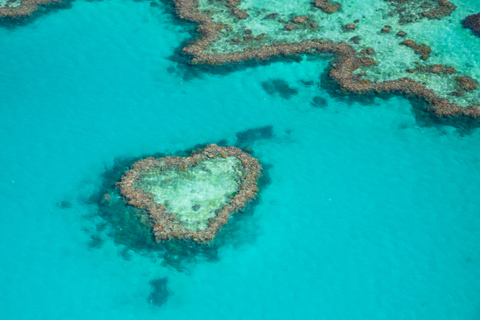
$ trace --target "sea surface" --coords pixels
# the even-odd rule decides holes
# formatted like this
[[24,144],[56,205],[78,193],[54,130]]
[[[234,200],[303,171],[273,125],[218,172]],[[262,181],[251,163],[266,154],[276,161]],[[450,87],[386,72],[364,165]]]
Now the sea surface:
[[[112,319],[326,319],[330,320],[480,319],[480,130],[477,123],[458,120],[442,122],[431,119],[420,102],[398,97],[383,98],[344,96],[329,88],[322,77],[331,57],[310,57],[235,67],[197,68],[187,67],[177,50],[194,35],[195,25],[177,20],[170,4],[123,0],[89,1],[77,0],[68,7],[41,14],[23,24],[0,27],[0,318],[5,320]],[[249,147],[264,166],[266,178],[255,206],[241,219],[234,219],[224,233],[235,229],[234,236],[217,248],[215,260],[198,254],[194,259],[183,259],[181,250],[169,259],[183,260],[178,266],[151,250],[137,250],[116,240],[98,214],[100,205],[88,200],[98,192],[115,163],[160,152],[172,154],[205,143],[224,141]]]

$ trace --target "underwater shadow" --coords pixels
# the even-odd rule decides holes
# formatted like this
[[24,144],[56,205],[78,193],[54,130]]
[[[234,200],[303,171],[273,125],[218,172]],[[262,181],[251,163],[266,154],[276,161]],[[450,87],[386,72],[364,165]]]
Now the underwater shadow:
[[270,95],[274,96],[272,95],[278,94],[281,98],[289,100],[292,96],[298,94],[298,90],[294,88],[290,87],[290,86],[287,81],[286,81],[282,79],[270,79],[270,80],[262,82],[261,84],[264,91]]
[[271,124],[266,126],[250,129],[236,133],[237,142],[236,142],[235,146],[239,148],[248,148],[250,151],[255,142],[261,140],[272,139],[274,136],[273,127]]
[[151,292],[148,298],[148,303],[155,307],[161,307],[165,305],[167,301],[171,294],[167,287],[168,280],[169,279],[165,277],[163,278],[155,279],[151,281],[149,283],[151,287]]

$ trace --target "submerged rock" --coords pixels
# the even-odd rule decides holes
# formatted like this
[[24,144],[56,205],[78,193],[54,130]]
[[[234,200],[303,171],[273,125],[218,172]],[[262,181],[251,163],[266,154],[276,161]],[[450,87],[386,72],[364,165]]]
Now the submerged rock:
[[462,22],[462,23],[465,27],[470,29],[478,36],[480,36],[480,13],[476,14],[474,14],[469,16],[465,19]]
[[305,16],[298,16],[294,18],[293,17],[292,22],[299,24],[302,24],[308,20],[309,20],[309,18]]
[[232,10],[232,14],[234,14],[237,18],[241,19],[245,19],[249,17],[249,14],[246,12],[242,10],[237,8],[233,8]]
[[316,0],[312,3],[314,3],[315,7],[319,8],[324,12],[330,14],[331,14],[339,10],[341,10],[341,6],[339,3],[327,0]]
[[415,42],[411,40],[406,40],[400,43],[400,44],[404,45],[413,49],[414,49],[416,54],[420,55],[422,60],[428,60],[429,56],[429,55],[431,52],[432,51],[430,47],[424,44],[418,44]]
[[353,30],[355,30],[357,27],[357,25],[352,23],[350,24],[344,25],[343,27],[344,31]]
[[270,13],[272,14],[267,14],[265,17],[265,19],[276,19],[279,14],[280,13]]

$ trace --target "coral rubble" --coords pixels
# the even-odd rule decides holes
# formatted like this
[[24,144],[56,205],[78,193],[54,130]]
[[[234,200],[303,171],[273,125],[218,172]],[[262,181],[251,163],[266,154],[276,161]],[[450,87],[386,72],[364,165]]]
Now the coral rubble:
[[[183,240],[192,240],[198,243],[209,243],[227,222],[232,214],[244,208],[248,202],[254,198],[258,190],[257,181],[261,174],[262,168],[257,159],[234,147],[222,147],[212,144],[186,158],[177,157],[149,158],[136,162],[130,171],[126,172],[119,183],[120,191],[130,205],[147,211],[153,224],[153,230],[156,240],[160,241],[175,238]],[[186,208],[186,203],[190,204],[182,194],[179,201],[174,200],[172,194],[173,182],[177,188],[182,188],[186,185],[177,181],[195,179],[202,182],[204,187],[207,179],[215,179],[217,174],[211,172],[218,166],[215,162],[228,161],[230,179],[229,184],[220,186],[218,182],[212,182],[209,191],[204,199],[196,198],[195,203],[191,208]],[[186,173],[197,169],[197,174],[193,176]],[[212,194],[218,197],[212,200]],[[182,191],[189,193],[190,189]],[[188,211],[187,214],[178,211]]]

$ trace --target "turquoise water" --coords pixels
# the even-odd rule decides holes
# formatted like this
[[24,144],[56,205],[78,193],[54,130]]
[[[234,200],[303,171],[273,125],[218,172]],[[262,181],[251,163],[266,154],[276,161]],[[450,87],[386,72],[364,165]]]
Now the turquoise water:
[[[4,319],[217,319],[479,319],[480,315],[480,213],[480,131],[459,121],[441,125],[428,118],[417,104],[399,97],[380,99],[335,97],[318,82],[329,61],[303,57],[300,62],[287,61],[241,68],[190,69],[179,63],[175,51],[190,36],[194,26],[175,20],[167,6],[140,2],[111,0],[102,2],[74,1],[71,8],[52,12],[17,28],[0,28],[1,157],[0,188],[2,207],[0,218],[0,309]],[[187,149],[201,143],[213,143],[224,139],[249,146],[267,169],[270,185],[262,187],[261,200],[245,218],[233,221],[224,231],[234,232],[234,237],[218,249],[217,260],[199,256],[176,268],[151,251],[136,252],[99,230],[98,206],[83,201],[101,187],[106,171],[118,159]],[[239,132],[271,125],[272,135],[257,131],[257,140]],[[92,234],[104,240],[92,246]]]

